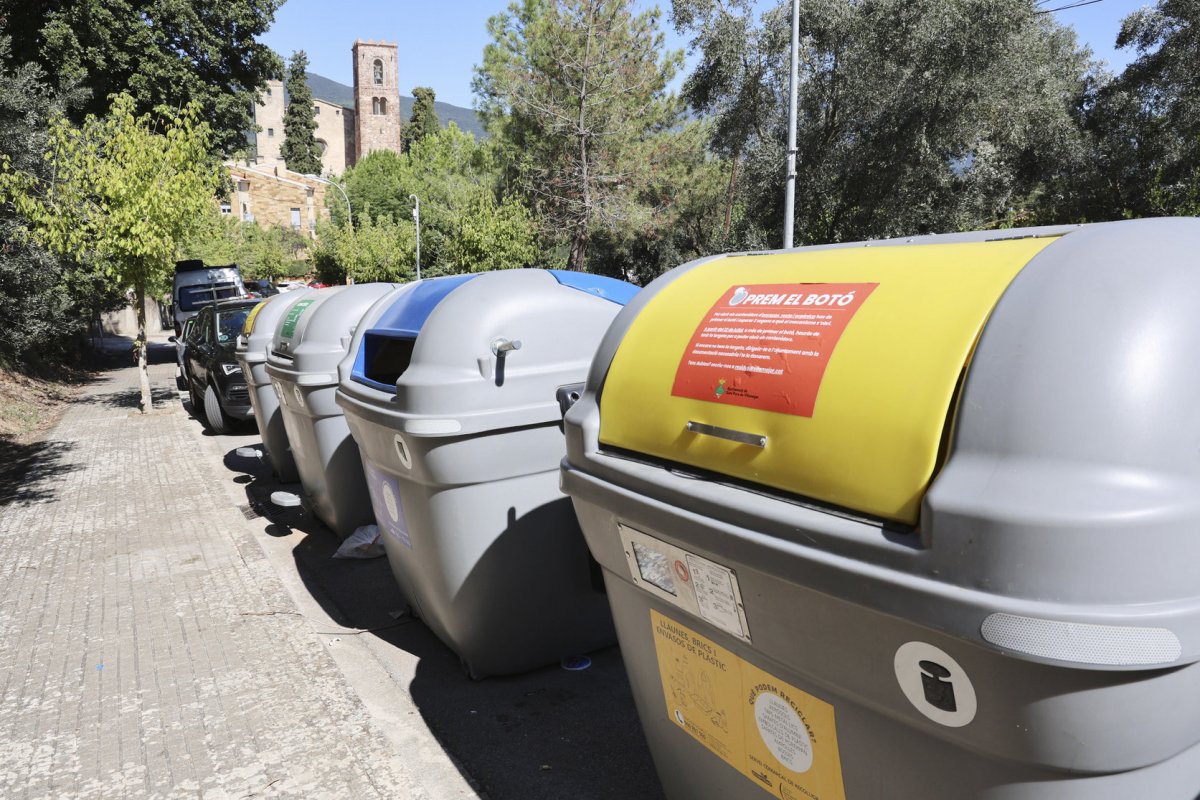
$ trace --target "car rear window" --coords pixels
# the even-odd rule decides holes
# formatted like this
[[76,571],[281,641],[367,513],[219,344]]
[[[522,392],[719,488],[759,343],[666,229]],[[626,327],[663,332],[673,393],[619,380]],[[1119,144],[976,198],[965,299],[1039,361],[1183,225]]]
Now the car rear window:
[[199,285],[184,287],[179,290],[179,308],[186,312],[196,311],[206,303],[216,300],[233,298],[238,296],[238,290],[235,283],[219,283],[210,285]]
[[247,316],[253,306],[244,306],[236,308],[217,312],[218,343],[223,344],[234,342],[241,331]]

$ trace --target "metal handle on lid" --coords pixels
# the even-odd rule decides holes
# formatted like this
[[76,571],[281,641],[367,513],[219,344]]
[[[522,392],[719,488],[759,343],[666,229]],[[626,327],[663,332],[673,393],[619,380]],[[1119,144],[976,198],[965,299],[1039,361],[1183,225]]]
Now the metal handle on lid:
[[511,351],[520,349],[522,344],[520,340],[512,340],[502,337],[497,337],[491,341],[491,349],[496,356],[502,356]]
[[686,428],[689,432],[716,437],[737,443],[763,448],[767,445],[768,437],[764,435],[744,432],[693,421],[687,421]]

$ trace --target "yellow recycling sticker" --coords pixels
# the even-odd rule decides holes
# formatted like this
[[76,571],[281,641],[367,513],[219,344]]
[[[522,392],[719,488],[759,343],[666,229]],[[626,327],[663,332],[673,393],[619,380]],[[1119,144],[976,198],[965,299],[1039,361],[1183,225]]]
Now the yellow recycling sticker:
[[668,716],[675,724],[760,787],[782,800],[845,800],[833,706],[774,677],[690,629],[651,609],[652,627]]

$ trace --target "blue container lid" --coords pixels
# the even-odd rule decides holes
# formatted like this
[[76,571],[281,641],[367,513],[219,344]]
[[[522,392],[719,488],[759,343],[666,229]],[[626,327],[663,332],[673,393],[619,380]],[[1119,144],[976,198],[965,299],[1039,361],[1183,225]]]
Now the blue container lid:
[[559,283],[565,286],[597,296],[623,306],[639,291],[639,287],[629,283],[614,278],[573,271],[559,270],[547,270]]
[[[435,307],[451,293],[465,283],[488,273],[474,273],[428,279],[410,284],[397,294],[396,298],[370,329],[363,333],[350,376],[353,381],[391,393],[395,392],[394,381],[407,367],[415,341]],[[564,270],[543,270],[563,286],[623,306],[640,290],[637,286],[613,278]]]

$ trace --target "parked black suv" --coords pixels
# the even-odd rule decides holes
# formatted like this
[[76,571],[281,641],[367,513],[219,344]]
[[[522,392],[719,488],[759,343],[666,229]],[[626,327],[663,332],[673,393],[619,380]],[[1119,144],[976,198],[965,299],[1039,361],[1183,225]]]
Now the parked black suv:
[[253,416],[245,377],[234,355],[237,338],[250,311],[261,301],[257,299],[234,299],[217,302],[204,307],[196,318],[186,344],[184,359],[189,391],[194,415],[205,418],[212,432],[220,434],[228,431],[234,420],[247,420]]

